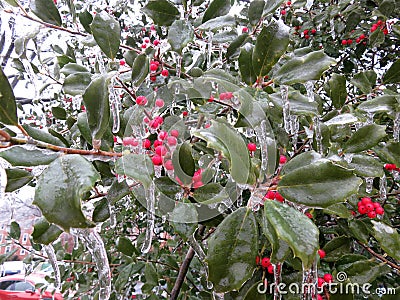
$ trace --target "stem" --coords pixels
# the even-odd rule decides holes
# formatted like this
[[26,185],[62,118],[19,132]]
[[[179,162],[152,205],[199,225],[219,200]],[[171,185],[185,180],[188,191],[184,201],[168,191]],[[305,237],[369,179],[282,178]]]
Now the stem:
[[358,241],[356,242],[359,244],[373,256],[379,260],[387,264],[394,269],[400,271],[400,265],[394,263],[390,261],[383,256],[377,253],[373,250],[370,247],[366,246]]

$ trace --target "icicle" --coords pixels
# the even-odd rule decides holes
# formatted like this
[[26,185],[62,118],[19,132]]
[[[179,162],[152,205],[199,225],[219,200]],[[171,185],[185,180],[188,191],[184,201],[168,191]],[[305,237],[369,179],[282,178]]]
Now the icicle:
[[104,64],[104,60],[103,60],[101,51],[99,48],[96,52],[96,60],[98,65],[99,71],[101,74],[105,74],[106,73],[106,69]]
[[49,245],[45,245],[44,248],[46,252],[50,263],[52,267],[54,272],[55,284],[56,288],[61,288],[61,279],[60,270],[58,265],[56,255],[53,247],[50,243]]
[[213,33],[210,31],[208,34],[207,57],[207,69],[210,69],[212,64],[212,50],[213,45],[212,41],[213,37]]
[[233,206],[233,204],[230,198],[229,197],[225,199],[220,202],[217,208],[218,210],[221,214],[225,212],[225,211]]
[[248,200],[253,211],[258,211],[260,208],[264,203],[264,196],[265,192],[260,191],[259,189],[254,189],[256,190],[253,190],[249,199],[250,200]]
[[307,93],[307,95],[309,102],[314,102],[314,90],[313,92],[314,86],[314,81],[312,80],[307,81],[305,84],[304,83]]
[[248,138],[251,138],[256,136],[255,132],[253,128],[247,127],[243,133],[244,136]]
[[385,174],[380,178],[379,191],[379,195],[381,200],[386,200],[387,196],[387,179],[385,175]]
[[309,269],[303,268],[302,290],[301,291],[301,300],[316,300],[318,295],[318,277],[317,264],[317,260],[314,260],[312,267]]
[[334,18],[333,18],[331,19],[330,19],[331,35],[332,39],[335,40],[336,38],[335,29],[335,25]]
[[347,163],[351,163],[354,155],[353,153],[347,153],[344,155],[344,159]]
[[368,112],[367,114],[367,118],[365,124],[366,125],[374,124],[373,123],[374,114],[372,112]]
[[321,153],[322,155],[323,151],[322,139],[321,126],[320,121],[318,116],[315,116],[313,119],[314,122],[315,138],[317,146],[317,152]]
[[299,125],[298,116],[296,115],[291,115],[290,120],[290,130],[292,137],[292,141],[293,147],[296,151],[297,147],[297,141],[298,137]]
[[114,82],[111,83],[109,87],[110,103],[110,107],[113,121],[112,132],[115,133],[119,132],[120,128],[120,99],[119,95],[114,87]]
[[263,120],[260,124],[259,126],[255,127],[254,132],[255,130],[257,140],[260,147],[261,157],[261,169],[263,173],[267,170],[268,160],[268,145],[267,138],[268,140],[267,133],[266,124],[266,120]]
[[373,188],[373,179],[375,178],[371,177],[367,177],[366,179],[365,177],[366,185],[366,193],[371,193]]
[[289,90],[288,86],[284,85],[282,85],[281,88],[282,105],[283,111],[283,116],[284,128],[287,133],[290,134],[290,106],[288,98],[288,90]]
[[34,94],[34,100],[39,99],[39,85],[37,79],[37,77],[33,70],[31,63],[25,58],[21,58],[21,61],[26,72],[28,77],[29,81],[33,84],[35,93]]
[[306,3],[305,7],[307,10],[311,10],[310,9],[312,6],[314,2],[313,0],[307,0]]
[[213,294],[213,300],[223,300],[225,299],[224,294],[225,293],[218,293],[214,291]]
[[153,181],[149,187],[145,189],[146,206],[147,214],[147,223],[145,240],[141,248],[142,253],[147,253],[150,251],[152,243],[155,221],[155,185]]
[[7,175],[5,169],[1,164],[0,167],[0,203],[2,202],[5,196],[5,192],[7,184]]
[[79,237],[83,242],[88,249],[92,256],[92,258],[96,265],[98,272],[99,287],[100,289],[99,299],[104,300],[108,300],[110,296],[111,292],[111,273],[106,250],[105,249],[104,244],[98,232],[91,228],[86,229],[74,229]]
[[116,216],[115,212],[115,208],[114,206],[108,198],[107,197],[107,202],[109,210],[110,218],[110,227],[114,229],[117,224]]
[[400,180],[400,172],[397,170],[393,170],[392,173],[393,178],[395,181]]
[[399,142],[400,140],[400,112],[397,112],[395,116],[393,130],[393,138],[395,142]]
[[162,169],[162,165],[154,165],[154,169],[155,175],[156,178],[160,178],[161,177]]
[[282,281],[282,275],[281,277],[282,269],[282,264],[278,262],[277,264],[273,264],[274,270],[274,284],[275,282],[274,289],[274,300],[280,300],[281,298],[281,294],[279,288],[280,285]]

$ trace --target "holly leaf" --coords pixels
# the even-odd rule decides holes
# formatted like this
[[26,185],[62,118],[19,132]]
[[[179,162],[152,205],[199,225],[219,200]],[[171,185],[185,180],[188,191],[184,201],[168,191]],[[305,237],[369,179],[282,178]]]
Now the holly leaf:
[[34,177],[31,172],[27,171],[23,169],[16,168],[12,168],[10,169],[5,169],[7,176],[7,181],[6,192],[12,192],[24,186],[30,182]]
[[109,58],[114,59],[119,49],[120,43],[120,39],[121,31],[120,27],[119,22],[112,17],[108,14],[103,11],[100,13],[96,14],[91,24],[91,30],[94,38],[96,42],[100,48]]
[[194,34],[194,30],[191,24],[188,22],[184,20],[176,20],[171,26],[168,33],[168,40],[173,50],[179,53],[181,53],[183,48],[190,42],[193,40]]
[[152,161],[148,155],[140,154],[129,154],[123,156],[116,161],[115,166],[117,174],[121,175],[125,175],[134,179],[142,183],[145,188],[149,188],[152,182],[152,179],[154,175],[154,169]]
[[17,110],[15,98],[12,88],[6,76],[3,72],[2,68],[0,66],[0,122],[10,125],[18,125]]
[[240,53],[238,60],[239,64],[239,68],[242,79],[247,85],[251,85],[257,80],[257,76],[253,68],[252,62],[253,52],[253,47],[249,45],[251,44],[246,44],[245,46],[241,48]]
[[174,5],[174,4],[169,1],[165,0],[150,0],[144,8],[141,10],[152,19],[153,19],[154,23],[160,26],[169,26],[177,19],[178,19],[180,14],[178,9]]
[[137,87],[139,87],[146,78],[149,72],[149,62],[148,58],[146,54],[140,54],[140,55],[136,57],[133,63],[132,70],[131,79],[133,84]]
[[53,0],[32,0],[34,1],[30,1],[30,5],[29,6],[32,12],[43,21],[54,25],[61,26],[62,22],[60,14]]
[[170,223],[171,221],[173,226],[176,233],[178,233],[181,238],[186,242],[191,234],[192,236],[197,228],[198,214],[196,208],[192,204],[188,203],[177,202],[175,207],[170,215]]
[[203,16],[202,21],[202,23],[208,22],[207,21],[217,17],[226,15],[228,14],[231,7],[231,1],[229,0],[213,0],[209,5]]
[[398,261],[400,260],[400,236],[396,229],[382,222],[371,220],[373,227],[373,235],[378,241],[382,249],[390,256]]
[[397,60],[397,61],[393,63],[389,69],[388,69],[383,77],[383,82],[384,84],[399,83],[400,81],[400,59]]
[[219,225],[211,237],[208,242],[208,251],[206,260],[209,268],[209,279],[214,285],[215,292],[225,292],[233,290],[237,290],[251,277],[254,270],[256,257],[258,250],[258,233],[257,224],[254,215],[250,209],[242,207],[238,209],[224,219]]
[[32,149],[34,150],[27,149],[21,146],[13,146],[0,152],[0,156],[9,162],[13,166],[22,166],[29,167],[41,165],[48,165],[58,157],[61,155],[47,150]]
[[57,239],[63,231],[58,227],[56,225],[48,223],[45,218],[40,218],[40,219],[36,221],[34,225],[34,229],[32,235],[33,241],[36,243],[47,245],[51,243]]
[[355,153],[370,149],[378,144],[379,141],[383,139],[386,135],[385,129],[386,127],[384,125],[371,124],[364,126],[356,131],[345,144],[343,148],[345,152],[351,153]]
[[81,209],[81,200],[84,194],[92,189],[96,181],[100,180],[100,175],[89,161],[79,155],[73,154],[59,157],[49,165],[47,169],[39,176],[35,192],[34,204],[40,208],[47,221],[58,225],[68,232],[71,227],[78,228],[82,228],[93,227],[95,224],[86,218]]

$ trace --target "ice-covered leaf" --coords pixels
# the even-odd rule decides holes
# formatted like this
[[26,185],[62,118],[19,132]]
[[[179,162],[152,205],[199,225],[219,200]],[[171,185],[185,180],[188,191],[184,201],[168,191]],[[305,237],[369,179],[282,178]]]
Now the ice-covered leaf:
[[208,22],[207,21],[217,17],[227,15],[231,7],[231,1],[229,0],[213,0],[209,5],[203,16],[202,21],[202,23]]
[[170,223],[171,221],[174,228],[175,232],[179,234],[181,238],[185,241],[187,241],[188,237],[194,233],[197,228],[198,216],[197,210],[192,204],[188,203],[177,202],[175,207],[170,215]]
[[372,220],[373,228],[373,236],[377,239],[379,243],[381,248],[390,256],[397,260],[400,260],[400,235],[396,229],[382,222]]
[[0,157],[1,157],[8,161],[11,165],[16,166],[24,166],[29,167],[41,165],[48,165],[58,157],[61,155],[56,153],[43,150],[35,149],[31,150],[20,146],[13,146],[0,152]]
[[393,63],[389,69],[388,69],[383,77],[383,83],[387,84],[396,83],[400,82],[400,59],[397,60],[397,61]]
[[5,169],[7,176],[7,181],[6,192],[12,192],[24,186],[30,182],[34,177],[31,172],[27,171],[23,169],[15,168],[11,168],[9,169]]
[[148,155],[140,154],[129,154],[125,155],[117,160],[115,165],[117,174],[121,175],[125,175],[134,179],[143,184],[144,187],[147,188],[149,187],[152,181],[154,174],[154,169],[152,161]]
[[48,223],[45,218],[41,218],[35,222],[34,226],[34,230],[32,234],[33,241],[36,243],[47,245],[56,240],[60,235],[63,231],[58,227],[56,225]]
[[62,23],[60,14],[53,0],[32,0],[34,1],[30,1],[30,5],[29,6],[33,13],[45,22],[55,25],[60,26]]
[[169,1],[165,0],[150,0],[142,10],[142,11],[152,19],[153,19],[154,23],[161,26],[168,26],[172,24],[175,20],[179,18],[179,11],[174,4]]
[[93,36],[100,48],[109,58],[113,59],[115,58],[119,48],[121,31],[120,27],[119,22],[104,11],[95,15],[91,25],[91,29]]
[[176,20],[170,27],[168,34],[168,40],[173,50],[179,53],[181,53],[183,48],[190,42],[193,40],[194,32],[192,25],[188,22],[184,20]]
[[345,152],[355,153],[367,150],[377,145],[379,141],[383,139],[386,135],[385,129],[386,127],[384,125],[370,124],[365,126],[364,126],[355,132],[345,144],[344,149]]
[[139,87],[146,78],[149,72],[149,61],[147,55],[143,54],[140,54],[140,55],[136,57],[134,61],[132,66],[132,70],[131,79],[133,84],[137,87]]
[[100,180],[100,175],[89,161],[79,155],[74,154],[70,155],[65,155],[60,157],[51,163],[47,169],[43,171],[38,180],[35,192],[35,198],[33,203],[40,208],[47,221],[58,225],[68,232],[71,227],[78,228],[92,227],[94,224],[86,218],[81,209],[81,199],[84,194],[92,189],[96,181]]
[[82,95],[84,94],[86,89],[91,82],[91,74],[86,72],[77,72],[66,77],[63,83],[63,89],[65,93],[74,96],[78,95]]
[[344,104],[346,100],[347,97],[346,80],[345,76],[334,73],[333,73],[331,78],[329,81],[329,95],[335,108],[341,108]]
[[242,79],[247,85],[251,85],[257,80],[257,76],[254,71],[252,63],[253,51],[253,47],[247,47],[247,43],[244,48],[243,46],[240,51],[239,59],[238,60],[239,64],[239,68]]
[[8,80],[1,67],[0,68],[0,122],[11,125],[18,125],[17,110],[14,93]]

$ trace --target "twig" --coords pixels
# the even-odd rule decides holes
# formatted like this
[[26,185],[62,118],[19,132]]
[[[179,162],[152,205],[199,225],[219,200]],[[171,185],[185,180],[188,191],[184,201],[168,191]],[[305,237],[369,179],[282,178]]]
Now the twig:
[[373,256],[383,262],[387,264],[394,269],[395,269],[398,271],[400,271],[400,265],[398,265],[390,261],[383,256],[377,253],[373,250],[370,247],[366,246],[358,241],[356,242],[359,244]]

